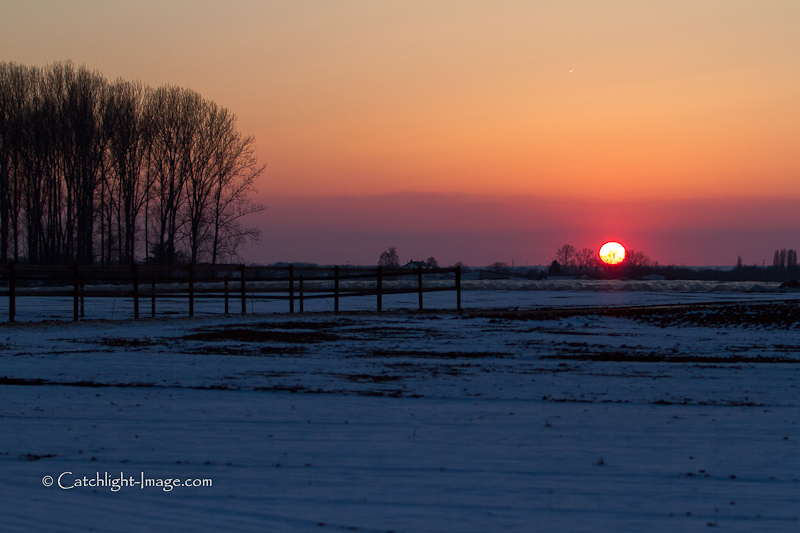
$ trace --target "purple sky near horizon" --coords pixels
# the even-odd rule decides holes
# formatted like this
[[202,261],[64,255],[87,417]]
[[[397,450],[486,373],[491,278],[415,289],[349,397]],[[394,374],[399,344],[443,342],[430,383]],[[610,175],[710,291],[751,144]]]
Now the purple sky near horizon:
[[170,0],[127,2],[26,0],[5,3],[0,21],[0,60],[40,66],[67,59],[115,79],[139,80],[153,87],[168,84],[190,88],[236,113],[242,133],[256,137],[258,159],[267,166],[255,199],[268,208],[251,222],[263,230],[262,244],[250,246],[243,257],[253,262],[375,263],[383,250],[395,245],[402,260],[436,257],[442,264],[549,263],[562,243],[597,250],[606,240],[617,240],[663,264],[733,265],[740,254],[746,264],[770,263],[775,248],[800,248],[800,162],[796,146],[800,133],[800,38],[800,3],[793,0],[672,0],[564,0],[559,2],[451,0],[233,0],[225,3]]
[[422,194],[398,194],[370,197],[316,198],[262,198],[266,209],[259,218],[263,236],[262,243],[251,248],[249,255],[254,262],[269,263],[280,261],[346,264],[375,264],[381,252],[392,246],[397,248],[401,261],[420,260],[433,256],[444,266],[460,261],[472,266],[487,265],[497,261],[520,265],[544,265],[553,260],[558,247],[566,243],[596,251],[606,240],[619,240],[629,248],[644,251],[652,260],[664,265],[734,265],[740,254],[745,264],[771,264],[774,249],[799,247],[800,211],[795,200],[707,199],[662,201],[650,200],[601,201],[528,197],[485,197],[426,193]]

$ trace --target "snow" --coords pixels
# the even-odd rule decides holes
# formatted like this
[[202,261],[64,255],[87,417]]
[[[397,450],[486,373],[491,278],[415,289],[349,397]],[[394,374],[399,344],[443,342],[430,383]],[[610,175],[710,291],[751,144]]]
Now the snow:
[[[512,319],[454,314],[455,293],[425,294],[425,303],[442,311],[416,314],[416,294],[384,297],[384,306],[395,311],[376,315],[374,298],[342,299],[344,313],[286,314],[287,301],[255,301],[246,315],[218,315],[219,301],[196,300],[197,317],[185,318],[187,301],[159,302],[159,312],[173,310],[176,316],[131,320],[130,301],[86,299],[87,320],[71,323],[72,300],[18,299],[18,323],[0,325],[0,471],[3,499],[3,531],[143,530],[256,531],[701,531],[713,525],[731,531],[796,531],[800,525],[800,414],[797,385],[800,381],[800,330],[795,324],[758,322],[771,307],[791,313],[796,293],[739,291],[543,290],[464,290],[465,309],[605,307],[695,302],[697,311],[671,316],[669,324],[626,313],[546,314]],[[162,479],[212,479],[211,487],[81,488],[44,487],[42,478],[73,472],[62,479],[129,476]],[[700,303],[728,303],[731,322],[713,322]],[[326,310],[324,300],[309,301],[305,310]],[[33,321],[56,316],[64,321]]]
[[[478,280],[462,282],[462,307],[467,309],[516,307],[649,305],[696,302],[800,299],[800,291],[780,288],[778,283],[769,282],[637,281],[607,280],[560,280],[554,281]],[[21,321],[36,320],[70,320],[73,315],[73,301],[69,287],[64,287],[64,298],[27,296],[16,298],[16,319]],[[273,288],[276,292],[256,295],[249,294],[246,303],[247,313],[284,313],[290,311],[287,297],[287,282],[250,282],[247,287],[263,289]],[[96,298],[86,296],[83,310],[87,319],[125,319],[134,317],[133,302],[130,297]],[[188,298],[160,297],[156,301],[156,316],[188,316]],[[418,292],[403,294],[383,294],[383,310],[417,309],[418,305]],[[454,291],[424,293],[425,308],[452,309],[456,307],[456,295]],[[376,296],[341,297],[340,311],[376,311]],[[205,298],[199,293],[195,298],[195,314],[218,315],[224,312],[224,298]],[[304,299],[304,310],[310,312],[334,312],[334,298]],[[341,284],[341,291],[356,289],[375,289],[375,282],[348,281]],[[385,289],[404,288],[414,290],[416,281],[384,281]],[[116,290],[131,293],[131,286],[96,285],[87,287],[87,291]],[[454,287],[454,280],[425,280],[424,286],[433,288]],[[229,300],[229,310],[237,314],[241,309],[241,302],[232,288]],[[151,299],[143,296],[140,300],[140,316],[151,316]],[[306,282],[306,291],[316,287],[333,291],[332,281]],[[8,316],[8,300],[0,297],[0,317]],[[198,284],[194,285],[198,290],[214,287],[221,290],[222,284]],[[160,288],[188,290],[186,284],[169,284]],[[295,292],[295,308],[299,311],[299,297]],[[42,287],[37,290],[53,291],[54,287]],[[26,288],[34,294],[38,288]]]

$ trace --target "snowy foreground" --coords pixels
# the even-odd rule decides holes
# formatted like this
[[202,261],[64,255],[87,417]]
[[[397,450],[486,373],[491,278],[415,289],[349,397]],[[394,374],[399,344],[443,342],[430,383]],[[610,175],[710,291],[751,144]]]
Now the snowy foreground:
[[[3,531],[478,531],[704,531],[711,527],[729,531],[800,531],[800,312],[793,294],[681,294],[576,292],[510,294],[485,291],[465,292],[466,315],[452,312],[454,294],[442,293],[425,301],[449,310],[422,314],[412,312],[415,295],[394,303],[408,310],[377,314],[361,311],[343,313],[216,315],[148,319],[29,322],[0,325],[0,478]],[[571,306],[667,303],[695,301],[693,308],[565,312]],[[536,314],[477,313],[477,307],[532,308],[536,299],[557,309]],[[30,297],[20,311],[20,320],[62,311]],[[109,302],[87,304],[87,318],[111,315]],[[211,486],[174,486],[176,480],[211,480]],[[123,313],[125,302],[115,302],[114,313]]]

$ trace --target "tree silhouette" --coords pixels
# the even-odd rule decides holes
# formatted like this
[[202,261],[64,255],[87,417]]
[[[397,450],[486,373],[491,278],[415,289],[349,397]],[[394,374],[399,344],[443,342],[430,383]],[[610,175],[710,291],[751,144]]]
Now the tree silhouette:
[[584,248],[576,253],[576,261],[578,268],[581,273],[587,273],[595,269],[598,264],[597,256],[594,251],[588,248]]
[[786,267],[787,255],[787,249],[782,249],[780,250],[775,250],[773,260],[773,267],[777,269],[783,269]]
[[641,251],[634,250],[630,250],[626,251],[625,258],[625,264],[632,268],[638,268],[650,266],[651,262],[650,258]]
[[503,274],[509,274],[508,264],[504,262],[494,262],[489,268],[489,270],[495,272]]
[[138,82],[117,81],[110,84],[100,74],[67,62],[39,68],[0,62],[0,261],[13,260],[34,263],[92,263],[98,256],[102,262],[127,264],[150,254],[160,262],[173,264],[179,251],[192,261],[230,259],[245,241],[258,238],[258,230],[242,225],[243,217],[264,208],[247,200],[264,168],[255,161],[253,139],[238,133],[234,114],[190,90],[170,86],[152,89]]
[[569,244],[565,244],[559,248],[556,252],[556,261],[561,265],[561,270],[566,272],[573,266],[576,253],[575,247]]
[[395,247],[390,247],[387,251],[383,251],[379,259],[378,265],[385,267],[395,268],[400,266],[399,257]]

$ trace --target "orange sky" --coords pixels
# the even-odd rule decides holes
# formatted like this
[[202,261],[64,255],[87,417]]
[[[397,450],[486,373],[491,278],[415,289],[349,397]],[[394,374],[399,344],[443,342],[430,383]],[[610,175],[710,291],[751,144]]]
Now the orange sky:
[[[339,227],[345,236],[349,214],[335,211],[345,198],[427,193],[441,194],[452,224],[459,224],[460,198],[468,196],[500,198],[501,203],[527,197],[539,205],[564,205],[563,238],[597,248],[589,235],[605,224],[622,234],[641,234],[641,220],[586,220],[576,206],[612,200],[653,207],[642,214],[658,212],[662,231],[683,230],[687,211],[673,200],[744,201],[800,198],[800,159],[796,145],[800,135],[800,1],[465,1],[162,1],[120,3],[82,0],[59,2],[29,0],[5,4],[0,25],[0,59],[37,66],[68,58],[113,78],[139,79],[153,86],[167,83],[189,87],[237,113],[242,131],[255,136],[267,171],[259,185],[259,198],[268,205],[288,205],[301,198],[329,199],[329,209],[312,210],[299,226]],[[341,259],[314,256],[313,249],[290,251],[266,242],[257,259],[332,261]],[[496,231],[538,231],[544,227],[538,217],[524,213]],[[559,241],[537,243],[531,262],[549,262]],[[662,263],[704,260],[698,254],[665,249]],[[727,228],[723,214],[697,221],[698,230]],[[416,231],[395,212],[391,236]],[[782,236],[796,221],[759,221]],[[734,263],[737,253],[733,248],[703,262]],[[393,243],[353,252],[368,260]],[[484,225],[498,226],[490,210],[474,214]],[[653,235],[637,246],[654,252],[661,245]],[[503,260],[464,250],[476,262]],[[754,257],[772,253],[768,248],[753,251]],[[774,245],[800,248],[799,241]],[[356,206],[381,205],[378,200]]]

